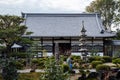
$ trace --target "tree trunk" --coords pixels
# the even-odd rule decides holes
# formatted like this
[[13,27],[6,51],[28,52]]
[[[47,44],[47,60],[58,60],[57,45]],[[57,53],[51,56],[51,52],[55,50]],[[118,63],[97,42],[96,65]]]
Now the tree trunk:
[[6,50],[6,54],[5,52],[6,56],[6,57],[10,57],[11,49],[11,45],[7,45]]

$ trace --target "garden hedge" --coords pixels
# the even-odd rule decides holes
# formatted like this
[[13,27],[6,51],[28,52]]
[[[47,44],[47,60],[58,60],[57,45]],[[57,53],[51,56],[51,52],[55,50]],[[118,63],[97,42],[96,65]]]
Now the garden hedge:
[[110,66],[106,65],[97,65],[96,68],[97,71],[106,71],[110,70]]

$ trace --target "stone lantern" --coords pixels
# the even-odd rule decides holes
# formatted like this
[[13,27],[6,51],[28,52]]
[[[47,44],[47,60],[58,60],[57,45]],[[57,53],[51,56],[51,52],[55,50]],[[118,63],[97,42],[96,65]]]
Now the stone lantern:
[[79,42],[80,40],[80,47],[81,47],[79,51],[81,52],[82,56],[81,55],[82,59],[85,59],[86,60],[87,53],[86,44],[86,33],[85,35],[86,31],[84,25],[84,21],[82,21],[82,28],[80,38]]

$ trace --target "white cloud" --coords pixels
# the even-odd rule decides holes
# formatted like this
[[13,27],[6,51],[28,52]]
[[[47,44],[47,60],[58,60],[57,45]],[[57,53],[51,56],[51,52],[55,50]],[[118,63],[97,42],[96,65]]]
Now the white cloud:
[[14,4],[23,3],[25,1],[23,0],[0,0],[0,4]]
[[12,14],[17,14],[23,12],[81,12],[85,11],[85,7],[92,1],[94,0],[0,0],[0,13],[6,14],[5,13],[9,14],[7,13]]
[[43,8],[57,9],[60,10],[58,9],[62,10],[61,9],[64,11],[67,10],[70,11],[68,10],[75,11],[84,11],[85,7],[92,1],[94,0],[41,0],[39,5]]

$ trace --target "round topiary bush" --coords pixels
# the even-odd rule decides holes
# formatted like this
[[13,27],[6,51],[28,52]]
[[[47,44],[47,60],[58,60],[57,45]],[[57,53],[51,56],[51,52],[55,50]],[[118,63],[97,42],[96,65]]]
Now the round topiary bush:
[[120,64],[120,58],[115,58],[117,59],[113,59],[112,62],[112,63],[116,64]]
[[33,67],[35,64],[37,68],[41,69],[45,68],[45,61],[48,59],[46,58],[35,59],[37,58],[33,59],[32,58],[32,63]]
[[77,62],[77,64],[80,60],[81,62],[81,57],[79,56],[72,55],[72,57],[71,58],[73,63]]
[[96,68],[97,71],[106,71],[110,70],[110,66],[106,65],[97,65]]
[[91,64],[92,61],[98,61],[102,59],[102,57],[98,56],[92,56],[88,58],[88,60]]
[[108,56],[103,56],[102,59],[103,59],[105,63],[110,62],[112,62],[112,57]]
[[77,59],[81,59],[81,57],[80,56],[72,55],[72,57],[70,58]]
[[36,59],[32,59],[32,64],[38,64],[39,60],[35,58]]
[[102,61],[92,61],[91,64],[93,68],[96,68],[97,65],[102,64]]

